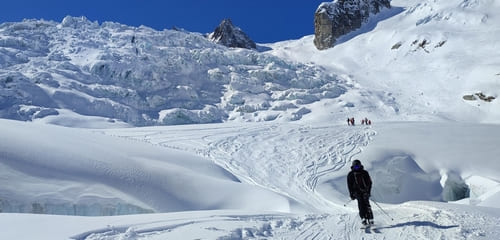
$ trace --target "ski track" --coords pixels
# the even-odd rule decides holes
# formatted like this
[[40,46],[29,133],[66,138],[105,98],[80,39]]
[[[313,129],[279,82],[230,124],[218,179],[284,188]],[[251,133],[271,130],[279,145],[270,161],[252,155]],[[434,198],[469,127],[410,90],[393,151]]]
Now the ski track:
[[[385,206],[388,213],[397,218],[394,222],[380,216],[378,222],[369,230],[362,229],[357,216],[351,213],[295,215],[288,214],[224,215],[209,215],[193,219],[177,219],[173,217],[163,221],[149,222],[134,225],[112,226],[83,233],[72,238],[79,240],[117,240],[140,239],[213,239],[227,240],[242,239],[313,239],[317,240],[330,239],[457,239],[491,239],[491,234],[500,222],[498,218],[484,216],[454,209],[449,211],[444,204],[439,207],[430,206],[425,203],[406,203],[401,205]],[[477,227],[477,222],[483,223],[491,228],[491,232]],[[204,231],[190,231],[190,229],[201,229]],[[379,217],[382,213],[375,211]]]
[[[362,230],[355,203],[345,208],[332,203],[315,192],[316,187],[321,178],[340,170],[345,171],[349,164],[363,149],[377,133],[371,126],[316,126],[285,124],[249,124],[242,127],[219,125],[213,128],[205,127],[196,127],[181,129],[167,128],[158,130],[138,129],[107,130],[102,133],[133,140],[148,142],[155,145],[197,153],[212,160],[232,173],[244,182],[261,186],[289,197],[309,207],[312,213],[304,215],[298,214],[263,214],[230,216],[222,215],[178,221],[174,220],[101,229],[78,235],[74,239],[165,239],[175,238],[188,225],[191,229],[194,225],[205,230],[214,239],[432,239],[437,235],[442,239],[487,239],[488,234],[487,230],[468,226],[468,221],[482,221],[487,226],[499,226],[500,220],[481,215],[474,215],[464,212],[457,215],[457,210],[449,211],[431,206],[426,203],[408,203],[397,205],[382,204],[384,210],[397,220],[391,221],[376,205],[372,204],[377,224],[370,230]],[[192,239],[207,239],[207,236],[192,236]]]
[[326,126],[314,127],[305,125],[257,124],[251,124],[245,127],[230,127],[220,126],[215,134],[212,128],[197,128],[184,130],[180,133],[169,130],[161,131],[148,129],[122,132],[107,131],[106,134],[147,142],[165,147],[197,153],[212,160],[238,177],[241,181],[263,187],[287,196],[307,206],[320,212],[329,211],[334,207],[330,201],[315,193],[316,186],[322,177],[340,170],[352,161],[354,156],[362,152],[362,147],[367,145],[372,137],[376,134],[370,127],[360,126],[353,127],[343,126]]

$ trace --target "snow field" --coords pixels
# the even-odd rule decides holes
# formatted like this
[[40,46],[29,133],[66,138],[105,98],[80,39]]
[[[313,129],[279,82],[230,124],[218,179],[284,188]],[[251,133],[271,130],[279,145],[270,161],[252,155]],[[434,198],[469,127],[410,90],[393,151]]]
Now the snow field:
[[[31,212],[51,214],[108,215],[209,209],[228,208],[245,209],[245,205],[251,209],[263,209],[281,211],[288,211],[288,203],[287,199],[266,190],[239,183],[233,175],[212,163],[192,154],[155,147],[150,145],[106,136],[81,129],[62,128],[43,124],[26,124],[19,122],[2,120],[2,133],[0,147],[2,151],[0,168],[4,170],[1,206],[2,212]],[[226,190],[216,195],[208,194],[222,187]],[[258,202],[251,200],[257,196],[268,201]],[[187,188],[191,191],[180,191],[180,188]],[[188,179],[199,179],[194,182]],[[241,194],[234,194],[241,190]]]
[[[196,238],[205,236],[209,239],[260,238],[276,239],[291,238],[367,237],[373,239],[388,237],[412,236],[417,238],[486,239],[496,233],[495,227],[498,222],[498,209],[477,207],[498,202],[498,192],[490,187],[499,185],[495,173],[498,167],[493,160],[500,150],[487,145],[496,137],[497,125],[485,125],[442,123],[381,123],[369,126],[278,124],[221,124],[94,130],[64,128],[50,125],[2,120],[2,168],[14,169],[3,181],[1,192],[14,193],[11,187],[26,189],[17,201],[24,202],[24,212],[51,211],[50,203],[58,198],[40,198],[39,192],[50,193],[54,196],[64,196],[67,202],[102,203],[105,197],[111,197],[116,201],[154,211],[174,211],[173,213],[91,218],[68,218],[72,227],[64,231],[57,231],[45,239],[72,237],[76,239],[159,239],[184,235]],[[373,207],[378,225],[368,237],[360,229],[355,202],[343,207],[348,198],[344,185],[350,162],[354,158],[360,158],[374,178],[374,198],[395,221],[391,221],[375,204]],[[432,172],[454,172],[480,194],[469,201],[461,199],[462,205],[430,202],[412,202],[412,200],[435,200],[439,193],[423,196],[404,190],[410,188],[420,192],[443,190],[439,178],[434,178]],[[12,236],[20,226],[31,229],[29,215],[1,214],[0,221],[6,221],[11,215],[28,222],[8,231],[1,236]],[[439,163],[429,156],[437,155],[435,148],[448,149],[435,157],[453,153],[454,159],[445,159]],[[471,164],[468,152],[473,149],[481,164]],[[396,179],[385,177],[392,171],[405,171]],[[80,192],[86,188],[88,198],[66,194]],[[77,181],[81,186],[64,190],[55,186],[74,186]],[[427,139],[426,131],[433,131],[437,139]],[[98,158],[103,168],[91,168]],[[455,135],[467,135],[473,142]],[[248,210],[245,214],[230,209]],[[152,221],[151,216],[158,216],[160,220]],[[88,213],[95,213],[97,204]],[[201,158],[185,152],[197,153]],[[33,207],[33,202],[39,203],[38,208]],[[65,217],[54,217],[54,222]],[[263,213],[267,209],[273,212]]]

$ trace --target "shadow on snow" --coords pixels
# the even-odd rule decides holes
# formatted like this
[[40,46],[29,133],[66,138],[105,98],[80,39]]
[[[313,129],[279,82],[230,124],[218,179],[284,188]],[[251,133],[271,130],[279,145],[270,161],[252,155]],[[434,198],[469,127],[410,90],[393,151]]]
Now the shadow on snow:
[[438,229],[447,229],[459,227],[459,225],[451,225],[447,226],[441,225],[428,221],[410,221],[412,222],[401,223],[389,226],[383,227],[378,227],[378,229],[384,229],[397,228],[409,226],[420,227],[430,227]]
[[354,38],[359,35],[370,32],[375,29],[378,23],[385,20],[395,16],[403,12],[406,9],[399,7],[393,7],[390,9],[386,9],[378,14],[369,18],[367,22],[363,24],[364,25],[360,28],[344,35],[338,38],[334,45],[339,45],[348,41]]

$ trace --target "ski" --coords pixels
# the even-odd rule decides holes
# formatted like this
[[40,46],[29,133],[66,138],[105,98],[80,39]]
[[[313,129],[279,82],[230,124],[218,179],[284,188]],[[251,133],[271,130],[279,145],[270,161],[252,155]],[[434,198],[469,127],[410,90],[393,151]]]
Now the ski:
[[371,233],[373,231],[375,233],[381,233],[379,229],[381,227],[374,225],[376,224],[369,224],[367,225],[361,226],[360,229],[365,230],[366,233]]
[[368,226],[364,226],[360,228],[364,230],[365,230],[366,233],[371,233],[373,231],[375,233],[381,233],[380,230],[380,226],[370,225]]
[[374,225],[368,224],[366,225],[364,225],[359,228],[361,229],[365,229],[370,228]]

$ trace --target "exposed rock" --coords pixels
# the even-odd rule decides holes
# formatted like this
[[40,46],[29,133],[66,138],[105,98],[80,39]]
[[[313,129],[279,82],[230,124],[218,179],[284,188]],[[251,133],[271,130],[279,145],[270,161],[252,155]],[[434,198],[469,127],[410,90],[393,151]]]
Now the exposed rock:
[[491,102],[496,99],[495,98],[494,96],[487,96],[481,92],[479,92],[475,94],[478,98],[486,102]]
[[379,13],[382,8],[390,8],[390,0],[337,0],[335,1],[322,3],[315,12],[315,36],[314,43],[317,49],[321,50],[333,47],[338,37],[346,34],[361,27],[363,23],[367,20],[370,15]]
[[481,92],[477,92],[477,93],[469,95],[465,95],[464,94],[463,99],[469,101],[474,101],[478,99],[482,100],[486,102],[491,102],[496,99],[494,96],[486,96],[485,94]]
[[395,50],[400,48],[402,45],[402,44],[403,43],[399,42],[395,44],[391,47],[391,50]]
[[321,50],[329,48],[333,46],[335,41],[335,37],[333,35],[333,31],[334,27],[333,20],[327,10],[322,4],[318,9],[315,14],[315,34],[314,43],[317,49]]
[[230,47],[240,48],[255,49],[256,45],[254,41],[249,38],[247,34],[242,31],[239,27],[234,26],[230,19],[224,19],[221,23],[214,31],[213,33],[209,34],[208,38],[212,41]]
[[469,101],[474,101],[478,99],[473,95],[472,94],[470,95],[464,95],[463,98],[464,100]]

